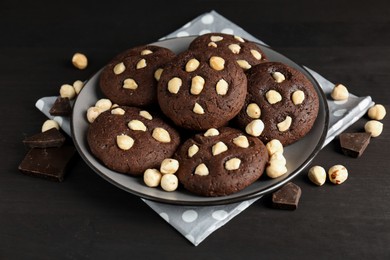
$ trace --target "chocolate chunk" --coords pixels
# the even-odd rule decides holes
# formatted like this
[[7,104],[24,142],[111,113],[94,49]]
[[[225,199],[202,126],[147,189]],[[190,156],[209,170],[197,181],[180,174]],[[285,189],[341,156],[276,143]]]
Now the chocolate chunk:
[[364,151],[368,145],[370,141],[371,135],[372,134],[364,132],[360,132],[358,133],[341,133],[339,137],[342,150],[345,155],[356,158],[361,156]]
[[300,187],[291,182],[289,182],[280,189],[272,194],[272,202],[274,207],[280,209],[290,210],[294,210],[298,207],[298,203],[301,196],[301,191]]
[[58,148],[46,148],[42,149],[38,148],[32,148],[27,154],[19,166],[19,170],[23,173],[27,175],[39,177],[51,180],[60,182],[64,180],[65,170],[66,166],[74,154],[76,149],[72,146],[63,146]]
[[58,97],[55,102],[51,108],[49,112],[52,116],[68,116],[71,114],[72,110],[69,98],[65,97],[66,98]]
[[43,148],[58,147],[62,146],[65,141],[64,135],[57,129],[55,127],[44,132],[39,133],[31,136],[24,139],[23,142],[27,147],[32,148]]

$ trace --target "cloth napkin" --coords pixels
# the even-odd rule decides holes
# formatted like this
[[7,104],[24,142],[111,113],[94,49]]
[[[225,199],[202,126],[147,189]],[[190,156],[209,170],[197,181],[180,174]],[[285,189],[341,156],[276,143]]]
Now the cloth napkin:
[[[190,206],[172,205],[141,199],[167,222],[171,225],[192,243],[196,246],[212,233],[225,224],[260,198],[256,198],[245,201],[226,205],[210,206]],[[348,100],[344,101],[334,101],[330,99],[327,100],[329,108],[329,127],[328,132],[324,146],[348,127],[355,122],[366,113],[367,109],[373,105],[372,100],[370,96],[360,97],[350,94]],[[214,11],[212,11],[201,15],[170,34],[160,39],[161,40],[168,38],[180,37],[192,35],[199,35],[211,32],[221,32],[240,36],[249,40],[265,44],[265,43],[254,37],[240,27]],[[48,117],[57,121],[61,127],[67,134],[71,135],[69,118],[65,117],[54,117],[49,114],[50,109],[57,97],[46,97],[39,99],[36,103],[36,107]],[[319,83],[325,94],[328,98],[333,88],[334,84],[323,77],[315,71],[306,68]]]

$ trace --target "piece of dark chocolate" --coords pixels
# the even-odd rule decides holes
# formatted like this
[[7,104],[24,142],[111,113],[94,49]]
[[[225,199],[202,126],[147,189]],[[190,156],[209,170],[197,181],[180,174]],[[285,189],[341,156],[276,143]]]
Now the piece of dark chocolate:
[[75,148],[72,146],[64,146],[57,148],[46,148],[42,149],[38,148],[32,148],[27,154],[21,163],[18,168],[21,172],[27,175],[39,177],[51,180],[60,182],[64,180],[65,170],[66,166],[72,157],[75,153]]
[[66,98],[58,97],[53,105],[49,111],[49,113],[53,116],[68,116],[71,114],[72,110],[69,98],[65,97]]
[[356,158],[361,156],[368,145],[370,141],[371,135],[370,133],[363,132],[359,132],[357,133],[343,133],[339,136],[341,148],[343,153],[348,156]]
[[65,137],[64,136],[59,130],[55,128],[52,128],[48,130],[31,136],[24,139],[23,142],[27,147],[32,148],[43,148],[58,147],[62,146],[65,141]]
[[295,210],[298,206],[299,200],[301,196],[301,191],[300,187],[291,182],[289,182],[280,189],[272,194],[272,203],[274,208],[289,210]]

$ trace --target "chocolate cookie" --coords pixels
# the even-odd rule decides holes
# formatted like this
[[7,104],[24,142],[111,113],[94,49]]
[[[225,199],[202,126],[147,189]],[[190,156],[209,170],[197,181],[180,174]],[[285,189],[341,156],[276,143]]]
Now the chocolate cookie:
[[175,55],[171,50],[162,47],[150,45],[144,45],[127,50],[117,56],[105,66],[100,75],[100,87],[104,95],[114,103],[121,105],[134,106],[142,106],[142,107],[156,103],[157,99],[156,94],[157,82],[162,69],[165,64],[172,59]]
[[191,43],[189,47],[190,50],[199,49],[207,49],[211,50],[216,49],[229,53],[233,54],[234,58],[240,66],[245,70],[249,69],[252,66],[266,61],[266,56],[258,45],[253,42],[251,42],[238,36],[231,35],[222,33],[208,33],[197,37]]
[[277,62],[267,62],[255,66],[247,71],[248,83],[248,94],[243,108],[237,116],[237,121],[240,127],[245,130],[248,134],[259,137],[265,143],[273,139],[277,139],[284,145],[290,144],[298,140],[307,134],[313,126],[319,110],[319,99],[317,93],[312,84],[305,76],[304,74],[284,64]]
[[204,133],[198,134],[184,142],[179,148],[175,155],[180,165],[176,174],[181,184],[188,190],[199,195],[208,196],[222,196],[235,193],[243,189],[253,183],[263,174],[264,168],[268,159],[268,154],[265,146],[259,139],[246,135],[239,130],[227,127],[218,129],[210,129]]
[[197,51],[186,51],[180,54],[175,58],[165,67],[158,84],[158,101],[162,112],[172,120],[177,125],[184,128],[195,130],[205,130],[212,127],[221,127],[237,115],[244,103],[247,90],[247,80],[243,71],[230,56],[218,51],[216,52],[199,50]]
[[92,153],[99,159],[109,168],[115,171],[135,176],[140,176],[147,168],[158,168],[164,159],[173,155],[180,142],[180,138],[178,132],[161,119],[151,115],[147,111],[132,107],[121,106],[106,111],[99,115],[89,127],[87,135],[87,140]]

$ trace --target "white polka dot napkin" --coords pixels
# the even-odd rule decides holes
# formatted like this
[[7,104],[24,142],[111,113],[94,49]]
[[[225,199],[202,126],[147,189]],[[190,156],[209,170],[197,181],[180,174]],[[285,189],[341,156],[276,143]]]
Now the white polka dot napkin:
[[[213,232],[225,224],[260,198],[256,198],[250,200],[232,204],[216,206],[182,206],[159,203],[143,199],[152,209],[196,246],[200,243]],[[360,97],[350,94],[348,101],[334,101],[328,98],[329,114],[330,116],[328,134],[324,145],[328,144],[330,141],[365,114],[368,108],[373,105],[371,97]],[[185,25],[176,31],[160,39],[162,39],[192,35],[199,35],[210,32],[220,32],[237,35],[252,41],[264,43],[246,32],[241,28],[214,11],[212,11],[196,18]],[[48,113],[57,97],[45,97],[40,99],[36,103],[36,107],[44,113],[48,117],[57,121],[65,132],[70,135],[70,125],[69,118],[61,117],[53,117]],[[330,82],[317,73],[307,68],[306,68],[319,83],[327,97],[329,97],[334,84]]]

